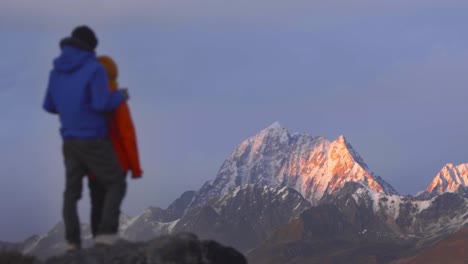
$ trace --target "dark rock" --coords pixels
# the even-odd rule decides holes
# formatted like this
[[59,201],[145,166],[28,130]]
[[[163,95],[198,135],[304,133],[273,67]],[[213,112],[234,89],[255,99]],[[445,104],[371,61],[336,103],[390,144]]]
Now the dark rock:
[[169,220],[171,221],[176,220],[182,216],[190,204],[193,200],[196,193],[195,191],[186,191],[177,199],[166,209],[169,213],[170,212],[173,217],[174,218]]
[[152,241],[146,248],[147,263],[156,264],[182,263],[187,264],[202,264],[203,255],[200,241],[198,239],[194,234],[188,233],[180,233],[173,236],[164,236]]
[[9,252],[20,251],[20,245],[17,243],[13,243],[0,241],[0,252]]
[[422,192],[415,196],[416,199],[419,200],[429,200],[437,196],[437,193],[430,193],[426,191]]
[[243,255],[233,248],[223,246],[217,242],[212,240],[208,240],[206,241],[202,241],[202,249],[204,257],[204,262],[207,264],[247,264],[247,260]]
[[162,236],[147,242],[137,243],[122,241],[111,247],[94,247],[48,259],[45,263],[48,264],[150,264],[234,264],[246,264],[247,262],[244,256],[236,250],[213,241],[200,241],[197,236],[191,233],[179,233],[174,235]]
[[99,264],[103,263],[114,264],[123,264],[127,263],[144,264],[148,263],[146,260],[144,243],[133,243],[122,241],[111,247],[94,247],[75,252],[67,253],[63,255],[50,258],[44,263],[49,264],[70,264],[74,263],[85,264]]
[[18,252],[10,251],[0,252],[0,263],[3,264],[40,264],[41,262],[34,258],[29,256],[25,256]]
[[418,220],[427,225],[448,219],[452,219],[465,209],[466,211],[466,205],[463,197],[455,193],[445,193],[440,195],[432,202],[432,206],[427,209],[422,211],[420,215]]

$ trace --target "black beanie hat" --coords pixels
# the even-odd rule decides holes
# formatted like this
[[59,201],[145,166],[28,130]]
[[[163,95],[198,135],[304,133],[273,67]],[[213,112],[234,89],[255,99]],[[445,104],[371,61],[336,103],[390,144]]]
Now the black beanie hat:
[[98,40],[92,29],[87,26],[83,25],[83,26],[76,27],[72,32],[72,33],[71,37],[79,40],[87,44],[91,50],[93,50],[97,47],[98,41]]

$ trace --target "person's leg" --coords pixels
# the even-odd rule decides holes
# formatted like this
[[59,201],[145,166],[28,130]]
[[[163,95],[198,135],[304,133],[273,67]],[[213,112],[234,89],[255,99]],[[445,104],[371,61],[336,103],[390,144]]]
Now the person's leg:
[[119,163],[111,142],[108,140],[99,140],[93,142],[86,159],[87,164],[92,172],[96,175],[96,179],[103,187],[105,191],[100,224],[98,228],[98,235],[110,236],[114,236],[118,233],[118,229],[120,212],[120,207],[126,192],[126,173],[123,172]]
[[66,172],[65,189],[63,196],[63,217],[65,228],[65,237],[70,246],[70,249],[79,249],[81,245],[80,223],[77,210],[77,203],[81,197],[82,189],[82,178],[84,174],[84,168],[82,163],[80,162],[75,150],[76,146],[73,141],[64,141],[63,146],[63,152],[65,168]]
[[106,187],[106,190],[102,215],[101,223],[99,227],[99,232],[102,234],[117,234],[119,225],[119,218],[121,213],[120,208],[124,197],[126,192],[126,185],[125,176],[122,172],[118,177],[120,178],[116,182],[108,184]]
[[104,202],[105,194],[105,190],[104,186],[99,183],[96,179],[88,179],[88,186],[90,191],[91,205],[91,231],[94,238],[99,232],[99,227],[102,217],[102,213]]

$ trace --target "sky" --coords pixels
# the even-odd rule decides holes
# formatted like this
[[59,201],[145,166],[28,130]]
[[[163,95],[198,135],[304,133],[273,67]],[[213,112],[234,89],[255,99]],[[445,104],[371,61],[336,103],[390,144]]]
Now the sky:
[[[2,0],[0,4],[0,156],[2,171],[0,181],[0,241],[18,241],[35,234],[45,233],[60,220],[64,175],[58,119],[40,109],[52,61],[59,53],[58,43],[77,25],[87,24],[94,29],[99,39],[98,54],[110,54],[120,66],[120,86],[129,88],[131,98],[129,102],[137,131],[144,175],[142,180],[130,180],[122,211],[130,215],[137,215],[150,206],[165,208],[185,190],[198,190],[206,180],[213,179],[222,163],[241,142],[277,120],[292,133],[298,132],[335,139],[342,134],[362,156],[372,171],[381,176],[402,194],[414,194],[425,189],[436,174],[447,163],[459,164],[468,162],[468,30],[468,2],[451,0],[371,1],[240,0],[236,1],[202,0],[125,1],[121,0],[80,1],[46,0],[40,1]],[[85,190],[80,206],[81,221],[88,222],[89,198]]]

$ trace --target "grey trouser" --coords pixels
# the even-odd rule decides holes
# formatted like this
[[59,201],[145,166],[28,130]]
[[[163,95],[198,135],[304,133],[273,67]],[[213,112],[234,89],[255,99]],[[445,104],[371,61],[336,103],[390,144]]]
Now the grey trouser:
[[63,153],[66,172],[66,180],[63,205],[63,217],[65,225],[65,235],[68,242],[81,245],[80,224],[77,209],[77,202],[81,198],[82,190],[82,178],[86,175],[91,174],[96,175],[94,181],[102,187],[102,206],[99,208],[102,212],[94,212],[94,214],[99,214],[99,223],[95,223],[96,234],[116,234],[118,231],[118,227],[121,204],[126,191],[126,185],[125,174],[122,170],[110,140],[106,139],[100,139],[96,140],[64,140],[63,147]]

